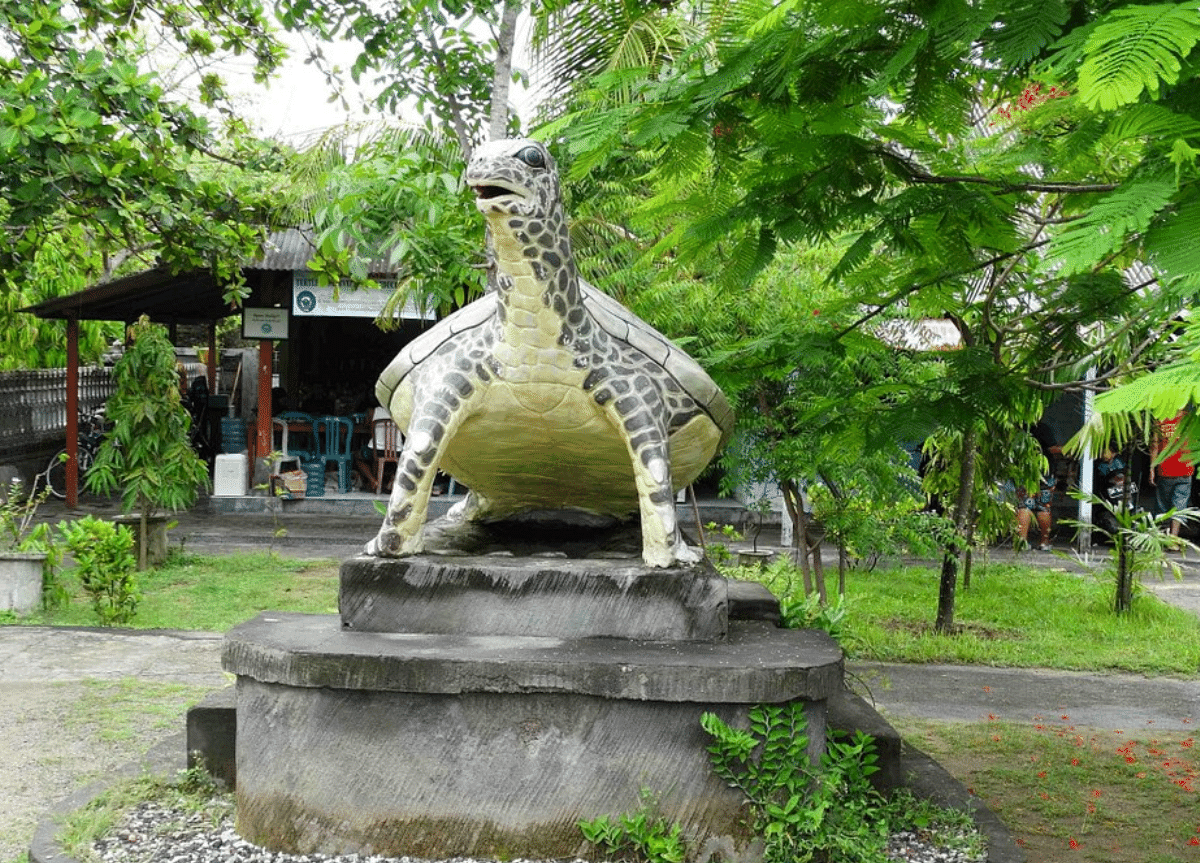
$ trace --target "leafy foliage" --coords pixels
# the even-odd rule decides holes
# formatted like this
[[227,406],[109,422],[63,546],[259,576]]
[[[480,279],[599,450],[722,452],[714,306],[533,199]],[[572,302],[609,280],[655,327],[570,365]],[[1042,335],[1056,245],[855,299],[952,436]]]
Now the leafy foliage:
[[107,626],[128,624],[135,616],[140,597],[136,582],[136,561],[133,553],[134,535],[127,527],[89,515],[81,519],[61,523],[59,529],[67,549],[76,562],[75,574],[85,590],[92,598],[94,610],[101,624]]
[[[743,368],[766,397],[739,401],[739,416],[752,435],[772,426],[785,441],[800,438],[788,467],[844,446],[850,464],[898,441],[922,440],[936,431],[944,446],[939,492],[955,520],[942,580],[951,588],[978,511],[997,530],[1005,513],[987,502],[995,477],[1031,472],[1031,460],[1012,464],[1012,431],[1034,422],[1055,393],[1082,387],[1092,368],[1102,383],[1161,358],[1169,316],[1194,299],[1200,261],[1187,237],[1196,220],[1200,115],[1192,66],[1198,13],[1182,4],[1084,6],[1011,0],[978,5],[908,7],[901,17],[887,3],[822,0],[777,4],[732,0],[707,17],[695,48],[635,83],[627,75],[595,77],[572,117],[549,127],[567,138],[574,179],[645,164],[634,180],[654,190],[632,217],[648,240],[643,272],[656,265],[667,273],[649,293],[687,269],[718,285],[707,309],[693,312],[689,336],[760,290],[758,279],[802,248],[837,252],[820,276],[803,280],[809,293],[821,282],[838,299],[820,301],[822,320],[831,306],[844,314],[822,340],[796,330],[789,302],[765,301],[769,320],[739,320]],[[863,338],[890,328],[902,334],[933,318],[952,325],[958,342],[942,352],[893,340],[891,367]],[[1131,268],[1149,255],[1165,272]],[[721,372],[722,357],[715,351],[706,359]],[[782,404],[808,408],[788,417]]]
[[830,738],[818,769],[810,766],[806,717],[802,703],[794,702],[784,705],[757,705],[749,711],[749,731],[733,728],[714,713],[703,713],[700,724],[713,741],[708,749],[715,774],[746,796],[755,816],[755,830],[765,841],[764,859],[769,863],[834,859],[846,861],[881,861],[889,829],[883,801],[867,780],[877,769],[873,740],[860,732],[847,739]]
[[[259,207],[264,201],[239,184],[239,166],[254,158],[236,145],[223,147],[221,172],[209,169],[218,150],[208,118],[169,93],[163,79],[148,69],[151,42],[169,45],[202,62],[229,54],[250,53],[260,77],[271,73],[282,59],[282,49],[270,32],[262,6],[251,1],[234,7],[203,1],[182,6],[128,6],[117,3],[74,3],[69,0],[41,0],[32,3],[6,4],[0,12],[0,32],[7,48],[0,60],[0,197],[5,203],[0,241],[0,289],[12,292],[27,282],[43,249],[62,231],[84,233],[84,242],[62,248],[82,274],[94,266],[96,253],[141,255],[175,269],[209,266],[228,287],[231,298],[240,295],[239,261],[257,251],[263,237]],[[199,80],[199,99],[206,107],[227,108],[220,78],[208,73]],[[238,127],[234,124],[225,131],[235,138]]]
[[308,265],[324,283],[336,284],[347,275],[363,289],[379,289],[371,275],[383,268],[398,273],[398,289],[377,323],[385,327],[399,323],[399,311],[410,298],[420,307],[446,313],[484,290],[484,230],[460,179],[463,169],[462,155],[452,141],[426,132],[403,129],[380,132],[359,142],[352,159],[346,157],[342,142],[332,136],[289,158],[286,166],[292,180],[277,200],[289,222],[311,225],[316,233],[314,254]]
[[579,827],[586,840],[594,845],[609,859],[632,859],[646,863],[682,863],[686,856],[686,849],[679,824],[671,824],[655,812],[655,800],[650,792],[643,790],[641,805],[636,813],[619,816],[616,820],[603,816],[579,822]]
[[[188,435],[190,416],[181,399],[174,352],[164,329],[143,317],[129,329],[130,345],[112,369],[115,389],[105,408],[113,429],[104,439],[85,481],[89,490],[105,493],[121,488],[123,509],[127,514],[135,509],[141,514],[144,541],[147,518],[160,507],[179,511],[195,502],[199,488],[208,481],[208,466],[191,448]],[[145,541],[141,543],[144,567]]]
[[1200,15],[1191,3],[1165,3],[1115,9],[1089,32],[1084,50],[1087,57],[1080,68],[1078,78],[1081,98],[1088,107],[1111,110],[1136,102],[1145,90],[1153,97],[1158,97],[1160,84],[1177,84],[1182,66],[1180,58],[1186,58],[1200,38]]

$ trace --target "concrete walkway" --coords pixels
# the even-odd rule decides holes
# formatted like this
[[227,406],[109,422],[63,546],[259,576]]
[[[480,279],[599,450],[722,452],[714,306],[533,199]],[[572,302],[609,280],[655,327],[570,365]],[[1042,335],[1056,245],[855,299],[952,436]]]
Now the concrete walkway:
[[[119,752],[98,752],[95,742],[72,742],[72,728],[56,721],[74,687],[90,681],[160,681],[216,689],[230,682],[220,667],[222,635],[210,633],[8,626],[0,627],[0,741],[0,777],[20,777],[20,782],[0,784],[0,863],[8,863],[28,848],[36,822],[52,804],[77,788],[82,780],[110,770]],[[1150,724],[1161,729],[1193,729],[1200,720],[1200,681],[998,668],[850,663],[847,671],[863,684],[883,715],[933,718],[939,720],[982,721],[992,717],[1029,724],[1067,714],[1075,725],[1132,729]],[[180,515],[171,542],[205,554],[271,546],[286,556],[340,558],[355,554],[376,531],[380,519],[372,516],[216,515],[201,510]],[[1182,581],[1146,585],[1167,601],[1200,614],[1200,566],[1185,559]],[[1079,562],[1046,553],[1024,552],[1021,560],[1037,565],[1081,569]],[[49,504],[41,517],[57,519],[69,515],[61,504]],[[112,505],[86,504],[79,513],[114,514]],[[1012,551],[993,551],[992,559],[1012,557]],[[771,536],[765,536],[758,547],[769,547]],[[274,535],[280,526],[288,531],[282,538]]]

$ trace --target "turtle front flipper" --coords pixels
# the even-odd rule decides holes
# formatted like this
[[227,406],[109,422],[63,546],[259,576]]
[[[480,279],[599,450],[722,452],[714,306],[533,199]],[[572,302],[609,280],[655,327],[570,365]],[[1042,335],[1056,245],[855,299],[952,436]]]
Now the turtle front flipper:
[[702,556],[700,552],[689,547],[683,539],[678,526],[671,474],[668,435],[663,410],[655,408],[661,405],[661,397],[651,388],[648,392],[630,393],[609,403],[609,414],[625,442],[630,453],[639,503],[643,544],[642,561],[650,567],[665,568],[680,563],[689,564],[698,562]]
[[452,382],[431,398],[423,399],[408,424],[403,450],[398,461],[396,475],[384,520],[379,532],[365,547],[366,554],[383,557],[398,557],[421,553],[424,549],[423,534],[431,492],[438,468],[449,443],[469,411],[467,404],[457,395],[468,395],[473,387],[460,375],[452,376]]

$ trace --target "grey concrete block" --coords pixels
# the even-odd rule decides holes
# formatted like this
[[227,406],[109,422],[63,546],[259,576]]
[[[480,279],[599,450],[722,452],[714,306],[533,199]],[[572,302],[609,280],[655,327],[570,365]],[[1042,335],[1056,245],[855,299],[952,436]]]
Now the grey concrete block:
[[842,687],[842,652],[823,632],[783,630],[761,622],[738,622],[725,642],[380,633],[344,630],[336,616],[267,613],[228,632],[222,665],[237,675],[237,783],[239,830],[249,840],[278,851],[425,856],[572,857],[583,851],[578,820],[636,811],[643,789],[660,793],[659,810],[701,848],[711,841],[746,852],[750,838],[743,797],[713,775],[699,717],[710,710],[735,727],[747,727],[749,708],[758,703],[802,702],[809,722],[809,758],[819,758],[825,742],[825,699]]
[[343,562],[341,569],[339,605],[343,626],[360,631],[472,635],[533,635],[566,638],[610,637],[649,640],[714,640],[726,637],[728,604],[726,580],[707,564],[667,570],[619,561],[517,557],[446,557],[423,555],[398,559],[361,556]]
[[729,580],[727,585],[729,608],[729,619],[734,620],[749,620],[764,621],[776,626],[781,625],[780,601],[770,590],[760,583],[751,581]]
[[[570,858],[586,852],[577,821],[604,815],[614,818],[637,810],[643,789],[659,794],[657,811],[681,827],[694,848],[714,839],[743,850],[751,838],[743,796],[715,776],[710,766],[699,716],[709,708],[735,727],[746,727],[747,705],[626,701],[563,693],[470,693],[442,695],[285,687],[241,678],[239,682],[238,823],[242,836],[264,847],[296,853],[354,853],[446,859],[460,856]],[[814,739],[823,740],[823,705],[813,702],[805,706]]]
[[186,716],[186,741],[187,763],[189,770],[202,765],[212,777],[230,788],[236,787],[236,691],[233,685],[210,694],[198,704],[188,709]]

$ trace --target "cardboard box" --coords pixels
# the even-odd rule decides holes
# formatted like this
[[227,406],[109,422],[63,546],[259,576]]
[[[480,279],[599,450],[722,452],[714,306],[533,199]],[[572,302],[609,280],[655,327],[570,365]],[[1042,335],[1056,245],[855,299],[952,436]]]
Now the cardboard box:
[[286,499],[301,499],[305,497],[307,485],[307,475],[301,470],[292,470],[271,476],[271,494]]

